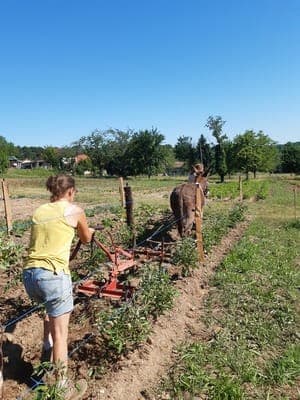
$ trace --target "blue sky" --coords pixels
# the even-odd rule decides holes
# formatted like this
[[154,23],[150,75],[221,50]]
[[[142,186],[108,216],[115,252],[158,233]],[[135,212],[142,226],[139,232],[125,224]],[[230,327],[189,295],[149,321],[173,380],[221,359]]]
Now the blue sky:
[[261,130],[278,143],[300,140],[300,0],[87,0],[0,0],[0,135],[16,145],[35,146],[59,146],[68,145],[96,129],[104,130],[110,128],[141,130],[156,127],[165,137],[165,142],[174,145],[179,136],[191,136],[195,144],[202,133],[210,142],[215,141],[204,126],[209,115],[219,115],[225,120],[224,131],[230,139],[248,129]]

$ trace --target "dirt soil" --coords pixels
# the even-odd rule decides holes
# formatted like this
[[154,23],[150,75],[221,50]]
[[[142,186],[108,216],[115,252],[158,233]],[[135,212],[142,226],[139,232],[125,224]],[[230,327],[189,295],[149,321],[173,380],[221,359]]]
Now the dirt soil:
[[[175,300],[174,308],[163,315],[154,323],[152,332],[148,340],[137,349],[112,365],[111,369],[100,379],[88,379],[88,369],[83,359],[75,353],[70,360],[70,374],[77,379],[84,377],[89,380],[89,387],[84,399],[89,400],[146,400],[168,399],[167,395],[159,398],[155,393],[155,389],[172,364],[177,346],[184,342],[198,340],[208,341],[219,327],[212,327],[208,330],[201,321],[204,311],[204,299],[210,290],[209,281],[218,266],[224,257],[242,236],[249,222],[245,221],[231,230],[218,246],[214,247],[206,257],[205,262],[192,276],[179,280],[175,283],[180,295]],[[37,364],[41,354],[43,321],[41,313],[36,312],[9,327],[3,337],[4,373],[4,400],[25,399],[29,393],[28,380],[33,371],[33,366]],[[1,324],[6,324],[31,306],[21,284],[4,292],[5,276],[2,272],[0,283],[0,290]],[[89,319],[79,318],[82,311],[82,304],[78,303],[71,318],[69,344],[74,348],[77,342],[88,336],[93,331],[93,327],[89,325]],[[40,202],[24,199],[15,199],[13,206],[15,219],[27,219]],[[101,367],[101,358],[97,363]]]

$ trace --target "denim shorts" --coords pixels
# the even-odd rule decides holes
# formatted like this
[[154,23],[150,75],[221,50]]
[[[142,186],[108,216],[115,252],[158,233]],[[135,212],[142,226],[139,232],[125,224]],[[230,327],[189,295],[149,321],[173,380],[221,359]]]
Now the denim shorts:
[[44,303],[48,316],[56,317],[72,311],[74,306],[73,301],[73,297],[72,284],[70,275],[66,274],[62,271],[56,274],[54,272],[41,268],[32,268],[23,270],[23,281],[27,293],[31,299],[39,303]]

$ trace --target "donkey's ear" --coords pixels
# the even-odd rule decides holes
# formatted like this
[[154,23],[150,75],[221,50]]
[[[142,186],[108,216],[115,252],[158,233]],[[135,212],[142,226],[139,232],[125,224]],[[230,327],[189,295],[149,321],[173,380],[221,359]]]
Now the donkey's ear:
[[209,167],[205,169],[202,176],[204,177],[208,177],[210,174],[212,168],[210,165]]

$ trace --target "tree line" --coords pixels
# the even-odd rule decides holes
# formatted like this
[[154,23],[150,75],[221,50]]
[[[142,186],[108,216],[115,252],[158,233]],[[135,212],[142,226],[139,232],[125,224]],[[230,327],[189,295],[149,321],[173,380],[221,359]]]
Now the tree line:
[[[197,141],[193,142],[192,138],[184,135],[179,137],[175,146],[164,144],[165,138],[156,128],[138,131],[130,130],[123,131],[118,129],[94,130],[89,136],[84,136],[69,146],[61,147],[47,146],[43,147],[25,146],[15,146],[0,135],[0,173],[4,173],[9,165],[9,156],[14,156],[19,159],[43,159],[55,169],[60,170],[71,170],[76,174],[83,174],[85,170],[89,170],[95,175],[101,175],[105,172],[109,175],[123,176],[123,177],[143,175],[150,177],[159,173],[169,174],[176,160],[182,162],[186,172],[194,163],[201,162],[210,173],[219,175],[222,183],[226,176],[238,172],[244,172],[247,178],[251,172],[255,178],[257,172],[267,172],[300,173],[300,142],[278,145],[267,135],[260,131],[247,130],[242,134],[235,136],[233,140],[229,140],[223,129],[226,122],[219,116],[209,116],[205,125],[210,131],[216,143],[209,143],[202,133]],[[83,153],[89,157],[76,164],[64,161],[72,159],[77,155]]]

